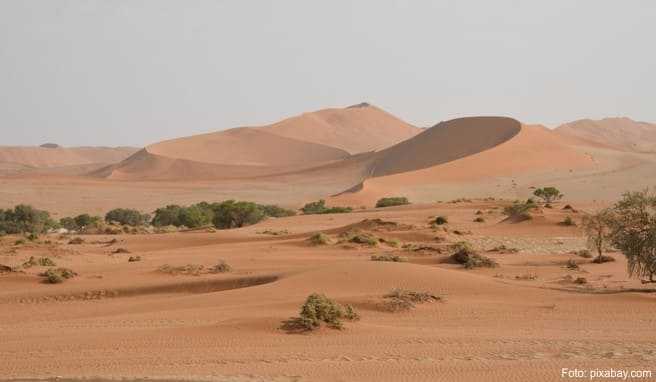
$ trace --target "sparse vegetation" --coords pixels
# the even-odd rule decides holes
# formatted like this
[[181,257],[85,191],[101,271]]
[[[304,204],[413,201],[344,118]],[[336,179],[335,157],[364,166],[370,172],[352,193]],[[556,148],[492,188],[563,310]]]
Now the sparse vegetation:
[[223,260],[221,260],[208,271],[211,273],[225,273],[230,272],[232,271],[232,267]]
[[577,262],[573,259],[570,259],[566,262],[565,267],[571,270],[579,270],[580,267],[579,266]]
[[372,255],[371,257],[371,261],[395,262],[406,262],[407,258],[392,254],[385,254],[381,255]]
[[343,213],[347,213],[352,212],[352,207],[327,207],[325,204],[325,200],[322,199],[318,201],[305,204],[301,209],[302,213],[307,215],[312,214],[320,214]]
[[485,221],[485,219],[484,218],[479,216],[480,217],[476,217],[473,221],[479,223],[484,223]]
[[288,235],[290,232],[287,230],[286,229],[280,230],[266,229],[266,230],[255,232],[258,234],[270,235],[275,236]]
[[576,224],[573,219],[569,216],[566,216],[564,220],[559,223],[560,225],[567,226],[576,226]]
[[139,255],[135,256],[131,256],[128,258],[128,262],[138,262],[142,260],[141,256],[137,256]]
[[158,268],[159,272],[168,274],[173,275],[190,275],[197,276],[201,274],[204,269],[204,265],[194,264],[189,264],[181,266],[173,266],[165,264]]
[[386,300],[383,305],[384,309],[391,312],[395,312],[407,310],[414,308],[417,304],[436,301],[441,301],[442,297],[433,294],[428,292],[420,292],[396,288],[382,297]]
[[488,252],[492,252],[503,253],[511,254],[518,253],[520,250],[518,248],[510,247],[506,247],[508,246],[502,244],[492,248],[488,250]]
[[73,245],[79,245],[84,243],[86,241],[82,238],[80,237],[76,237],[72,239],[68,242],[68,244]]
[[348,231],[341,235],[347,241],[351,243],[368,245],[369,246],[376,246],[380,242],[379,238],[369,233],[353,230],[355,231]]
[[51,259],[47,257],[43,257],[37,258],[33,256],[31,256],[27,261],[22,264],[23,268],[29,268],[33,266],[43,266],[52,267],[56,266],[56,263]]
[[491,268],[499,265],[493,260],[485,256],[478,254],[469,243],[461,241],[452,245],[450,249],[452,250],[451,260],[458,264],[462,264],[464,268],[469,269],[484,267]]
[[410,204],[410,203],[407,197],[385,197],[387,198],[382,198],[378,200],[375,206],[377,208],[381,208],[395,206],[406,205]]
[[343,320],[355,320],[359,319],[358,313],[350,306],[344,307],[322,294],[312,293],[306,300],[301,308],[299,317],[288,320],[283,323],[282,329],[290,331],[310,331],[320,328],[322,324],[326,324],[329,328],[338,329],[343,329]]
[[432,222],[436,225],[441,225],[448,224],[448,218],[445,216],[440,216],[442,215],[435,217],[434,221]]
[[587,279],[583,277],[577,277],[573,282],[580,285],[587,284]]
[[128,249],[124,248],[117,248],[111,253],[116,254],[127,254],[131,252]]
[[331,240],[329,236],[323,233],[315,233],[308,239],[311,244],[314,245],[325,245],[330,244]]
[[555,187],[546,187],[542,188],[539,188],[534,191],[534,195],[539,198],[542,199],[546,207],[550,207],[552,203],[563,198],[564,195]]
[[44,277],[46,283],[55,284],[64,282],[66,280],[77,276],[77,273],[67,268],[51,268],[40,274],[40,276]]
[[580,257],[585,258],[592,258],[593,256],[589,249],[583,249],[582,250],[574,251],[574,255],[575,254]]
[[529,201],[523,203],[516,201],[511,206],[506,206],[503,210],[503,214],[507,216],[511,219],[517,221],[521,221],[533,219],[529,212],[537,206]]

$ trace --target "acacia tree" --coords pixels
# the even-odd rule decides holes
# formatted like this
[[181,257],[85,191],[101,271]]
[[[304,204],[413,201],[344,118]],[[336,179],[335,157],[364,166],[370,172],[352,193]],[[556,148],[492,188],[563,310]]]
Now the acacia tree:
[[647,190],[639,192],[633,192],[625,193],[621,200],[617,202],[613,208],[613,216],[611,220],[611,232],[612,244],[626,256],[629,275],[633,277],[641,278],[643,283],[655,283],[654,277],[656,273],[656,194]]
[[552,202],[562,199],[563,195],[557,188],[553,187],[545,187],[534,190],[534,196],[541,198],[545,202],[545,206],[550,207]]
[[598,259],[601,261],[603,253],[607,248],[611,241],[611,230],[613,215],[612,211],[609,209],[604,209],[595,213],[584,216],[582,223],[587,239],[587,246],[592,251],[596,251],[598,255]]

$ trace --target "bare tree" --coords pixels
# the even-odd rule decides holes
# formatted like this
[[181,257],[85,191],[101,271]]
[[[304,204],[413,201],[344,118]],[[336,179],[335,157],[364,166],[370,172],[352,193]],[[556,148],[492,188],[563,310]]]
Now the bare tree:
[[590,250],[596,252],[600,261],[603,254],[610,244],[612,237],[611,239],[613,212],[609,209],[604,209],[595,213],[584,216],[582,223],[583,229],[587,238],[587,245]]

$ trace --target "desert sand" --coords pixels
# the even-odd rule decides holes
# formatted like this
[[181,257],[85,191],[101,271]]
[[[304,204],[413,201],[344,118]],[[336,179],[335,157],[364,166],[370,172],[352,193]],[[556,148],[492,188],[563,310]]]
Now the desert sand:
[[[614,202],[623,192],[652,186],[656,157],[652,150],[654,125],[641,124],[639,133],[631,120],[573,123],[554,130],[504,117],[472,117],[443,122],[426,129],[417,128],[370,104],[307,113],[265,126],[243,127],[166,141],[144,147],[83,155],[87,151],[55,148],[0,148],[0,209],[24,203],[49,211],[56,218],[85,213],[100,215],[117,206],[149,212],[166,205],[240,199],[295,208],[321,198],[333,205],[354,207],[353,213],[270,218],[252,226],[227,230],[201,229],[167,233],[103,235],[50,234],[16,245],[17,235],[0,236],[0,263],[14,269],[0,274],[0,376],[10,379],[31,378],[150,379],[233,381],[481,381],[559,381],[562,368],[653,370],[656,379],[654,337],[656,289],[627,276],[624,255],[610,252],[616,262],[597,264],[574,253],[586,247],[580,224],[582,215]],[[361,316],[340,330],[327,328],[301,333],[285,329],[284,322],[297,314],[307,295],[320,292],[342,304],[351,304]],[[536,187],[557,186],[566,197],[552,208],[539,208],[532,220],[511,224],[500,211],[515,199],[527,199]],[[499,263],[497,268],[466,269],[449,261],[451,244],[467,240],[478,251]],[[390,312],[384,295],[396,288],[428,292],[439,299],[404,311]],[[42,283],[43,266],[20,267],[30,256],[46,256],[79,276],[57,285]],[[375,246],[345,241],[344,234],[355,230],[383,239]],[[408,196],[412,205],[373,209],[379,197]],[[195,265],[196,272],[171,274],[160,270],[165,266]],[[207,272],[222,259],[234,269],[226,274]],[[312,245],[308,239],[318,231],[330,237],[327,245]],[[371,261],[371,255],[399,255],[405,262]],[[438,227],[431,224],[437,215],[448,216],[448,224]],[[559,224],[569,216],[578,226]],[[74,237],[82,237],[83,244],[70,244]],[[578,263],[577,270],[567,266],[568,260]],[[626,140],[615,140],[618,129]],[[562,209],[567,202],[576,210]]]

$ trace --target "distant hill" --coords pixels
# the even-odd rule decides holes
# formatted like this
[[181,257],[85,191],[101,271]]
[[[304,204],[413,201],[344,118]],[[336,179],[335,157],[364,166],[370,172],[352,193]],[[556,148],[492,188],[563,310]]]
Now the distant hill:
[[620,118],[607,118],[600,120],[582,119],[559,126],[555,131],[561,134],[575,137],[606,146],[624,150],[639,152],[656,152],[656,124],[635,121],[628,118],[622,117]]

